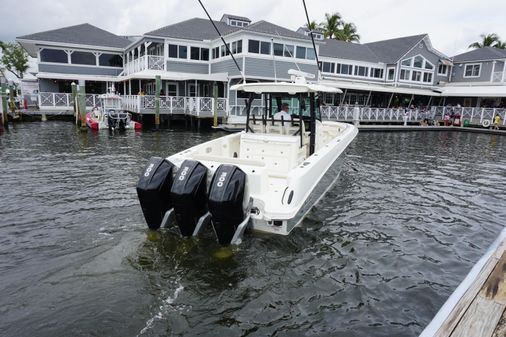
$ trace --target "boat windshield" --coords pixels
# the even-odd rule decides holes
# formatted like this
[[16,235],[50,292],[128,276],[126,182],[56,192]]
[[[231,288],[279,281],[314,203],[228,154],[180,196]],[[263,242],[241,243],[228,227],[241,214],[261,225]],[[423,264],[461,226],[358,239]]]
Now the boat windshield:
[[[288,113],[294,117],[299,117],[301,111],[304,118],[310,118],[310,99],[309,95],[305,94],[294,95],[284,94],[271,94],[270,97],[271,104],[270,105],[271,108],[269,112],[269,116],[273,116],[278,112],[282,110],[282,105],[288,104]],[[315,105],[316,119],[321,121],[320,111],[319,107],[317,103],[318,99],[317,98]]]

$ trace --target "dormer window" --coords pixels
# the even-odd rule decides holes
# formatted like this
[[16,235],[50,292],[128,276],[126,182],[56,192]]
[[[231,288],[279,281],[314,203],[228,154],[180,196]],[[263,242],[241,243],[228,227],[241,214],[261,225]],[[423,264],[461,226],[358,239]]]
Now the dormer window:
[[248,22],[234,19],[229,19],[229,25],[231,26],[242,27],[246,27],[248,24]]

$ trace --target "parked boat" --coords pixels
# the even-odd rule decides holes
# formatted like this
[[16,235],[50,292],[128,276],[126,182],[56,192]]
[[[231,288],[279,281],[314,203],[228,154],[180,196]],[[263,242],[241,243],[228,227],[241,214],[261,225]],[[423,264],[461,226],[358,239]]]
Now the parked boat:
[[[231,88],[251,95],[246,104],[246,127],[244,131],[219,138],[193,147],[163,159],[158,157],[152,157],[141,175],[137,187],[137,192],[146,221],[150,229],[157,229],[170,223],[173,215],[182,235],[187,237],[197,235],[206,224],[211,223],[220,244],[239,243],[245,229],[249,227],[256,231],[287,235],[300,224],[304,216],[332,185],[338,177],[345,150],[358,133],[357,128],[350,124],[335,122],[320,122],[318,92],[337,93],[339,89],[308,83],[301,72],[291,71],[293,82],[239,84]],[[266,107],[261,116],[251,116],[250,110],[254,95],[263,94]],[[275,113],[286,103],[292,106],[292,118],[275,118]]]
[[122,97],[113,93],[107,93],[99,96],[99,106],[95,107],[91,111],[86,114],[86,125],[92,129],[99,130],[105,129],[112,130],[128,130],[126,129],[140,130],[142,127],[140,123],[131,120],[131,114],[122,110]]

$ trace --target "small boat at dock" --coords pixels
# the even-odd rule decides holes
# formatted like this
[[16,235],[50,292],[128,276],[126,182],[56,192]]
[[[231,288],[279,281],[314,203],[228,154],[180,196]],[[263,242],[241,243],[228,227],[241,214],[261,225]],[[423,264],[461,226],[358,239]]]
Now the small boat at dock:
[[[231,87],[250,96],[246,103],[246,125],[244,130],[190,148],[166,158],[152,157],[141,174],[137,186],[137,192],[148,227],[155,230],[175,221],[184,237],[196,236],[207,224],[211,225],[220,244],[236,244],[240,242],[245,229],[287,236],[299,224],[310,209],[336,181],[346,149],[359,132],[355,126],[345,123],[321,121],[318,95],[323,92],[336,93],[339,89],[306,82],[310,74],[291,70],[292,82],[244,83]],[[251,107],[254,97],[260,94],[264,96],[265,108],[261,116],[251,115]],[[291,116],[286,119],[277,114],[287,104],[292,107]]]
[[132,121],[130,113],[124,111],[122,107],[122,97],[112,92],[107,93],[99,96],[99,105],[86,114],[86,123],[88,127],[94,130],[100,130],[107,129],[111,131],[116,130],[140,130],[143,126],[138,122]]

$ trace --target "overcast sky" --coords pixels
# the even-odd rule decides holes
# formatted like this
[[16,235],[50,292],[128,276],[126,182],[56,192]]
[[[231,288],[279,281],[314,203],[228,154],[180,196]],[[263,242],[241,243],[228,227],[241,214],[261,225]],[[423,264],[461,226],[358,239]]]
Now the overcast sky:
[[[310,19],[319,22],[323,21],[325,13],[340,12],[345,21],[356,23],[362,42],[368,42],[397,37],[428,33],[434,47],[449,56],[464,52],[470,43],[480,40],[480,34],[494,32],[506,41],[506,0],[500,0],[360,0],[342,1],[318,0],[306,0]],[[0,40],[11,41],[19,36],[87,22],[119,35],[138,35],[171,24],[195,17],[206,17],[197,0],[67,0],[0,0],[1,15],[0,22]],[[302,0],[202,0],[213,19],[219,20],[224,12],[248,17],[253,21],[266,20],[294,30],[306,23]]]

